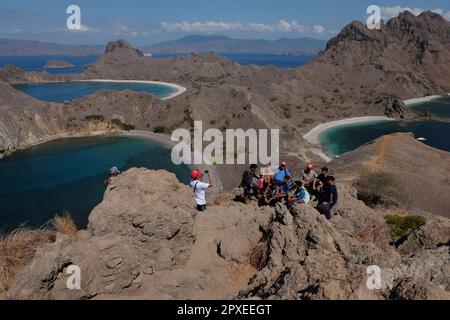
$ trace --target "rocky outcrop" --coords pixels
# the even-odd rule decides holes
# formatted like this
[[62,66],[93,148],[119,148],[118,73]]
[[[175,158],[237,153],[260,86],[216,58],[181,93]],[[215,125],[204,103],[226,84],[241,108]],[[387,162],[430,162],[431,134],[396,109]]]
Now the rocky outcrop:
[[138,56],[143,57],[144,55],[140,50],[136,49],[127,41],[123,39],[119,39],[119,40],[111,42],[108,43],[106,47],[105,54],[106,54],[123,49],[129,51],[134,51]]
[[[445,299],[448,295],[450,283],[446,277],[449,271],[449,250],[439,246],[439,242],[435,242],[430,247],[422,246],[413,252],[419,257],[403,254],[390,243],[388,227],[384,222],[384,212],[371,210],[351,197],[356,192],[344,186],[340,191],[344,196],[336,210],[337,216],[330,222],[318,215],[316,211],[307,205],[297,205],[289,210],[283,206],[277,206],[273,223],[264,231],[268,236],[268,245],[269,259],[266,266],[250,280],[248,288],[240,292],[239,298],[292,299],[382,299],[414,298],[418,299],[437,298]],[[381,289],[369,289],[367,285],[369,279],[368,271],[372,265],[381,268]],[[428,229],[427,237],[439,234],[449,237],[449,220],[445,221],[438,229]],[[413,275],[421,277],[421,288],[415,289],[422,293],[410,293],[406,284]]]
[[[225,194],[212,203],[206,213],[198,214],[195,210],[190,188],[179,183],[172,173],[142,169],[132,169],[115,178],[107,189],[103,202],[91,212],[87,231],[79,231],[76,238],[59,235],[55,243],[47,245],[38,251],[32,263],[19,272],[5,297],[11,299],[263,299],[417,299],[446,298],[450,291],[449,242],[450,220],[428,215],[426,225],[415,231],[399,246],[392,245],[390,230],[383,217],[391,211],[371,209],[356,199],[356,190],[345,183],[339,184],[340,198],[333,220],[328,221],[309,205],[296,205],[290,209],[280,204],[275,208],[246,205],[232,201],[232,195]],[[381,270],[381,290],[372,290],[367,287],[368,267],[376,264]],[[68,270],[74,264],[81,270],[81,290],[67,289]]]
[[377,100],[377,104],[380,104],[385,107],[385,114],[386,116],[391,118],[402,119],[413,118],[414,114],[411,112],[403,101],[397,97],[391,96],[384,96]]

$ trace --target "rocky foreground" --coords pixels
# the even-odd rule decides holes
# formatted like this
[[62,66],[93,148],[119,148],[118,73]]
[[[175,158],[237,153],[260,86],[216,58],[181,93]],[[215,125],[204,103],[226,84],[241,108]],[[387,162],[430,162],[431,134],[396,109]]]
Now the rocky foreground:
[[[231,194],[220,194],[206,214],[196,214],[190,188],[178,182],[174,175],[164,171],[152,171],[144,169],[131,169],[113,180],[106,192],[103,202],[91,212],[87,230],[78,232],[76,237],[58,235],[56,242],[40,248],[30,265],[21,270],[6,295],[8,299],[278,299],[450,299],[450,220],[442,217],[427,215],[426,224],[414,230],[399,242],[394,243],[389,225],[385,222],[385,214],[408,214],[402,207],[372,209],[357,199],[357,190],[348,182],[339,183],[340,201],[333,220],[328,221],[310,205],[298,205],[289,210],[283,205],[261,208],[234,202]],[[380,266],[383,289],[370,291],[366,285],[368,277],[367,268],[373,265]],[[66,284],[68,278],[67,267],[77,265],[81,270],[81,290],[68,290]]]

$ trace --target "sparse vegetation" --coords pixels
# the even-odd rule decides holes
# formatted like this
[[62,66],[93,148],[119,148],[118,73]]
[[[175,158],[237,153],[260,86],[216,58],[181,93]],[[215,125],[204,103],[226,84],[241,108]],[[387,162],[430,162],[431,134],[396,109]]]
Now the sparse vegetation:
[[122,130],[126,131],[130,131],[135,129],[135,126],[133,125],[123,123],[120,119],[115,118],[111,120],[112,124],[116,125],[118,127]]
[[398,182],[395,176],[390,173],[382,171],[377,171],[375,172],[369,172],[363,173],[355,184],[358,191],[358,199],[364,201],[368,206],[373,207],[383,203],[388,198],[394,193],[398,186]]
[[89,115],[84,118],[87,121],[104,121],[104,116],[102,115],[92,114],[94,115]]
[[153,130],[154,133],[165,133],[167,130],[168,129],[164,126],[156,126]]
[[267,264],[269,256],[268,247],[268,242],[266,241],[262,241],[253,247],[249,255],[249,261],[250,265],[254,267],[255,269],[259,271],[263,269]]
[[275,102],[278,100],[276,97],[272,97],[271,99],[270,97],[270,102],[274,103]]
[[10,285],[18,271],[30,263],[34,257],[37,249],[48,243],[53,243],[56,238],[56,234],[59,233],[73,237],[76,237],[77,229],[70,215],[66,212],[61,216],[57,216],[50,222],[49,227],[34,230],[23,227],[17,229],[8,234],[0,235],[0,293],[7,291]]
[[391,235],[393,239],[404,238],[406,237],[413,231],[426,224],[426,220],[424,217],[415,215],[409,216],[387,215],[385,218],[386,222],[391,226]]
[[55,228],[56,232],[75,238],[78,231],[78,230],[70,214],[66,211],[60,216],[55,216],[55,217],[52,221],[52,226]]
[[288,106],[282,106],[282,108],[283,114],[286,119],[290,119],[292,115],[291,112],[291,108]]
[[315,119],[309,118],[305,118],[303,121],[304,124],[311,124],[315,123]]
[[208,77],[202,76],[197,78],[196,77],[196,81],[201,83],[210,87],[213,87],[220,86],[226,83],[223,76],[219,77]]

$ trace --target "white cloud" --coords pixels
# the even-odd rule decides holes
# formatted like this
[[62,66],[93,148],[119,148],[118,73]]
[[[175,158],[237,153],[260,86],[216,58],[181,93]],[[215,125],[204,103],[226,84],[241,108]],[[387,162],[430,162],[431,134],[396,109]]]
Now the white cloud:
[[[396,6],[392,6],[394,7],[381,7],[381,13],[384,19],[389,19],[397,16],[401,13],[405,11],[409,11],[415,15],[419,15],[423,12],[427,10],[419,8],[415,8]],[[442,9],[439,8],[431,10],[432,12],[437,13],[441,15],[448,20],[450,20],[450,11],[446,12]]]
[[315,25],[313,28],[313,32],[317,34],[323,34],[325,32],[325,28],[323,26],[319,25]]
[[161,27],[164,31],[169,32],[207,33],[228,32],[240,32],[245,31],[273,33],[273,32],[290,33],[307,33],[310,29],[306,26],[302,25],[295,21],[280,20],[278,23],[273,24],[251,23],[233,23],[218,21],[203,21],[191,22],[187,21],[175,22],[162,22]]

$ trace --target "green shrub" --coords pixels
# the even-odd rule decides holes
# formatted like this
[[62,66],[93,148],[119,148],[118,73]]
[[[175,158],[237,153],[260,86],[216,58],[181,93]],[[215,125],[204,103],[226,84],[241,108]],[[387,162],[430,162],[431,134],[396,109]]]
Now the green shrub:
[[315,121],[315,119],[309,118],[305,118],[303,121],[304,124],[313,124]]
[[282,108],[283,114],[286,119],[290,119],[292,115],[291,114],[291,110],[289,106],[283,106]]
[[367,205],[372,207],[376,206],[385,202],[386,198],[390,198],[396,191],[399,185],[397,178],[390,173],[381,171],[374,172],[367,172],[362,174],[360,178],[356,181],[355,186],[358,191],[358,199],[364,201]]
[[104,121],[104,117],[105,116],[101,115],[94,114],[92,115],[85,116],[85,120],[88,121]]
[[135,126],[133,125],[123,123],[120,119],[115,118],[111,120],[112,124],[116,125],[118,127],[122,130],[126,131],[130,131],[135,129]]
[[153,130],[154,133],[165,133],[167,130],[165,126],[156,126]]
[[424,225],[425,225],[426,221],[424,217],[412,215],[412,216],[387,215],[385,218],[386,222],[391,226],[391,235],[394,239],[407,237],[411,232]]
[[272,97],[271,99],[270,97],[270,102],[272,102],[272,103],[277,101],[278,99],[276,97]]

